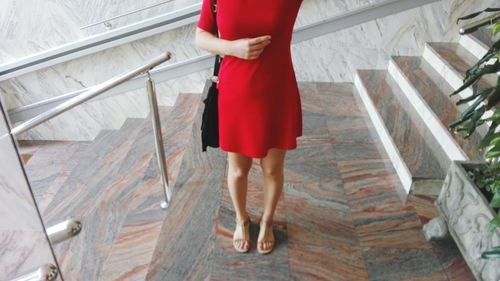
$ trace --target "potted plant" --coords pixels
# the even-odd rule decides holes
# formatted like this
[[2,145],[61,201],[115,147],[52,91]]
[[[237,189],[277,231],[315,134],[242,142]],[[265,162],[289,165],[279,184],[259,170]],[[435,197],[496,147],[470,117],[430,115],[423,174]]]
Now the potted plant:
[[[500,134],[499,130],[500,120],[500,40],[497,40],[484,56],[477,63],[467,70],[462,86],[449,95],[455,95],[472,86],[472,94],[459,100],[456,105],[469,104],[468,108],[462,113],[460,117],[449,125],[451,130],[468,138],[481,126],[487,126],[487,132],[483,137],[480,147],[485,153],[484,162],[470,161],[454,161],[451,165],[436,203],[441,215],[424,226],[424,233],[428,239],[445,236],[449,232],[455,241],[471,270],[478,280],[489,280],[496,281],[500,280],[500,217],[499,213],[500,203]],[[479,89],[479,81],[487,75],[496,75],[496,85],[487,88]],[[484,11],[472,14],[458,19],[457,21],[474,18],[483,12],[500,11],[500,9],[489,8]],[[495,23],[491,32],[493,37],[500,33],[500,23]]]

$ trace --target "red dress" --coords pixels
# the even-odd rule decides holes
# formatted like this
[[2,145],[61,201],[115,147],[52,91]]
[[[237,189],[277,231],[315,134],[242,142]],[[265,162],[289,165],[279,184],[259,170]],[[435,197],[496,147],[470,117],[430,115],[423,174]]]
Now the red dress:
[[[246,60],[231,56],[225,56],[221,64],[218,87],[219,91],[218,103],[219,113],[219,140],[220,148],[225,151],[240,153],[253,158],[262,158],[266,156],[269,148],[293,149],[297,147],[296,137],[302,136],[302,119],[301,102],[291,57],[291,41],[293,28],[302,0],[217,0],[217,22],[221,39],[232,40],[270,35],[271,42],[256,60]],[[200,18],[198,27],[208,32],[215,33],[215,24],[211,10],[211,0],[203,0]]]

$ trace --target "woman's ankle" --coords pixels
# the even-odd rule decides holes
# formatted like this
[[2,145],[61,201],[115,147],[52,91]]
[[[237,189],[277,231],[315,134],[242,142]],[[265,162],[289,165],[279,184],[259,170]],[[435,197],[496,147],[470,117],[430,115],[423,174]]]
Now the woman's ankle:
[[241,223],[249,221],[250,218],[248,214],[245,214],[241,216],[236,215],[238,216],[236,216],[236,221]]

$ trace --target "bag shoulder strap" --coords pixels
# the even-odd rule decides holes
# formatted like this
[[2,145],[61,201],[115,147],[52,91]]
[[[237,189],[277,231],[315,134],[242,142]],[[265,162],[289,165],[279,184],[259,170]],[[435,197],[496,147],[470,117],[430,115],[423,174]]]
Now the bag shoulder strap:
[[[219,34],[217,20],[217,0],[212,0],[212,12],[216,28],[216,36],[219,37]],[[216,57],[214,65],[214,70],[213,75],[216,76],[218,75],[219,69],[220,67],[220,63],[222,59],[219,55],[216,55]]]

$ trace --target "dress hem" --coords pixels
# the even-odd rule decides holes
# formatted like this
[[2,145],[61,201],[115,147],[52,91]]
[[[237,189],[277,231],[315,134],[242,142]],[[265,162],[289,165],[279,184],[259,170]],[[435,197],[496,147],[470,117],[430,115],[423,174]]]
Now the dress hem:
[[[280,146],[275,146],[269,147],[266,149],[266,153],[262,156],[251,153],[248,153],[244,151],[236,151],[235,149],[231,149],[223,148],[222,145],[218,148],[221,148],[219,149],[225,152],[230,152],[242,154],[248,157],[255,158],[263,158],[267,156],[269,150],[273,148],[283,149],[288,150],[292,150],[297,149],[297,142],[295,142],[295,144],[287,146],[286,145]],[[296,137],[297,138],[302,136],[302,134],[301,134]]]

